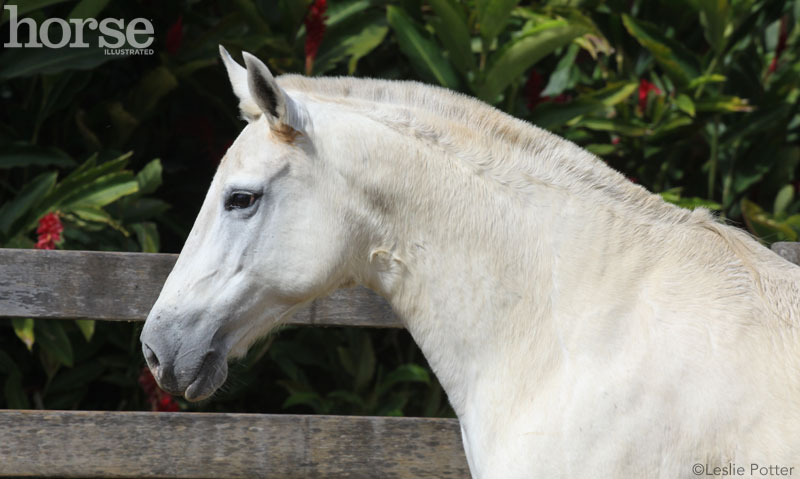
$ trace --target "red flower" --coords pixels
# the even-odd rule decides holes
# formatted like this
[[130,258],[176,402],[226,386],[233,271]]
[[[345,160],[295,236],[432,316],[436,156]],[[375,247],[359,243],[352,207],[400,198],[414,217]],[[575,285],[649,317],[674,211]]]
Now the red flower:
[[542,76],[537,70],[532,70],[526,83],[525,88],[525,92],[527,100],[527,106],[529,110],[532,110],[542,102],[547,101],[540,95],[544,89],[544,81]]
[[662,91],[655,85],[651,83],[645,79],[641,79],[639,87],[639,107],[642,112],[646,111],[648,95],[652,91],[656,93],[654,94],[661,95]]
[[781,20],[779,37],[778,42],[776,46],[775,53],[768,70],[769,73],[773,73],[777,70],[779,58],[786,47],[787,37],[788,36],[787,29],[787,19],[785,15]]
[[56,243],[60,241],[63,228],[57,213],[51,212],[41,218],[37,229],[38,239],[35,248],[51,250],[55,249]]
[[169,412],[176,412],[180,410],[179,404],[173,397],[159,388],[152,374],[148,368],[144,367],[141,372],[138,381],[146,395],[152,411]]
[[170,55],[176,55],[181,46],[183,33],[182,14],[175,23],[168,28],[166,39],[166,49]]
[[306,59],[306,74],[310,76],[313,68],[313,62],[317,55],[326,28],[325,21],[327,18],[324,14],[327,8],[327,0],[315,0],[311,6],[305,19],[306,33],[305,51]]
[[146,367],[141,370],[138,380],[139,383],[146,395],[150,396],[154,394],[158,388],[155,379],[149,369]]
[[164,395],[158,402],[155,409],[156,411],[167,412],[179,412],[179,406],[172,396]]
[[545,83],[543,77],[536,70],[532,70],[526,83],[525,88],[525,93],[527,101],[527,106],[529,110],[535,109],[540,103],[551,102],[558,104],[563,104],[571,101],[571,96],[562,93],[555,97],[545,96],[541,96],[545,88]]

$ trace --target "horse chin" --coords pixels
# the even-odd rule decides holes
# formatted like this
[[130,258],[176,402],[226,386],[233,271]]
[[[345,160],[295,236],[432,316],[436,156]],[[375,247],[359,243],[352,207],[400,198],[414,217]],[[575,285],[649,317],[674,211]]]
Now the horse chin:
[[226,358],[224,356],[216,354],[208,354],[201,365],[195,378],[184,391],[183,395],[186,400],[193,402],[201,401],[211,396],[225,381],[227,377],[228,369]]

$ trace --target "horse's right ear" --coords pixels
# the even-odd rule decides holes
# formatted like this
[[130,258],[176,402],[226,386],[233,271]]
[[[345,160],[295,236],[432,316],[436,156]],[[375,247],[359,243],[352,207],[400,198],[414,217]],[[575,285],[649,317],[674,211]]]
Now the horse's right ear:
[[265,115],[273,127],[288,124],[287,105],[290,101],[287,95],[278,85],[270,71],[262,61],[248,52],[243,52],[243,56],[247,70],[247,81],[250,93],[253,99],[260,109]]

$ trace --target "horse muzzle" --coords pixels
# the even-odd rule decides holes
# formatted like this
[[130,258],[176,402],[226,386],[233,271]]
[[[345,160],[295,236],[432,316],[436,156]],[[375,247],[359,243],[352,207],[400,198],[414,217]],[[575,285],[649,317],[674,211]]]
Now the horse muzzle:
[[177,342],[167,341],[164,335],[152,334],[146,326],[141,335],[142,349],[146,362],[160,388],[173,395],[185,397],[188,401],[199,401],[209,397],[226,381],[228,370],[226,355],[222,350],[221,345],[215,345],[213,340],[206,348],[200,348],[188,342],[181,341]]

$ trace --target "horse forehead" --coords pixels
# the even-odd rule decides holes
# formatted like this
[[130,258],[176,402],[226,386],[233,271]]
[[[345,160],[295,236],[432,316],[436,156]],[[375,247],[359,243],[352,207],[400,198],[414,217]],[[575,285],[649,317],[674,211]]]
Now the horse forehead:
[[272,163],[283,155],[284,145],[272,138],[268,131],[260,131],[260,129],[250,129],[254,125],[249,125],[240,134],[223,158],[220,165],[220,171],[224,176],[231,172],[250,172],[254,174],[267,171]]

